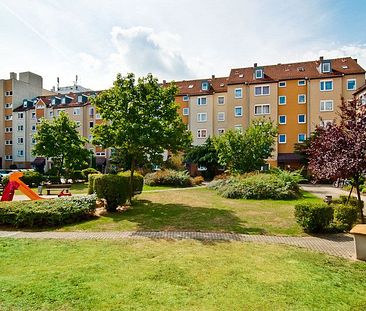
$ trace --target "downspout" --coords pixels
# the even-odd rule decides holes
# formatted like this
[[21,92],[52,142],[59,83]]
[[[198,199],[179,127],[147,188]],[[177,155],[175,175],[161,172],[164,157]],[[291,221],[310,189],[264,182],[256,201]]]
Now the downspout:
[[310,98],[311,94],[310,93],[310,88],[311,80],[312,79],[308,78],[307,85],[307,136],[309,139],[311,132],[311,121],[312,121],[310,116],[311,116],[310,102]]

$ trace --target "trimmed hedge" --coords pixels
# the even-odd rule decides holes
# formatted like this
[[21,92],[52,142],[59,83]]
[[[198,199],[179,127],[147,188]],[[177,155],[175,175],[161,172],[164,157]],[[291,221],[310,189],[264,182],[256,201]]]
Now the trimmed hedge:
[[88,177],[88,193],[89,195],[94,193],[95,192],[94,187],[94,181],[96,176],[99,176],[103,174],[89,174]]
[[331,223],[333,219],[333,210],[332,206],[328,205],[325,203],[312,203],[306,202],[299,204],[295,205],[295,217],[298,223],[303,227],[304,231],[312,233],[320,232],[324,232],[328,228]]
[[1,202],[0,205],[0,225],[8,225],[16,227],[25,227],[29,228],[38,227],[52,227],[76,222],[86,218],[94,213],[96,206],[96,198],[95,194],[90,196],[82,196],[32,201],[23,201]]
[[169,169],[165,170],[163,170],[152,173],[145,175],[145,179],[144,180],[145,184],[152,186],[166,185],[170,186],[185,187],[190,187],[194,185],[193,180],[186,171],[177,171]]
[[84,169],[81,171],[82,175],[85,180],[88,180],[88,176],[91,174],[100,174],[100,172],[94,168],[87,168],[85,169]]
[[351,204],[352,205],[342,205],[344,204],[334,206],[334,223],[336,227],[339,231],[349,231],[357,221],[358,219],[359,210],[356,202],[356,206]]
[[[142,192],[143,188],[144,181],[144,177],[139,173],[138,172],[134,172],[133,181],[133,186],[134,192],[135,194],[140,193]],[[130,179],[130,171],[126,171],[124,172],[120,172],[116,175],[120,176]]]

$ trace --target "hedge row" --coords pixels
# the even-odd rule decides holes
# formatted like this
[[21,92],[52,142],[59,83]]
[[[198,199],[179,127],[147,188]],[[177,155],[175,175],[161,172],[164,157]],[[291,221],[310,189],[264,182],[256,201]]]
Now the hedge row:
[[70,197],[32,201],[23,201],[1,202],[0,205],[0,225],[8,225],[16,227],[26,227],[30,228],[35,227],[49,227],[62,225],[76,222],[88,217],[95,211],[96,205],[96,195],[88,195],[90,196]]
[[145,184],[152,186],[157,186],[164,185],[180,187],[189,187],[194,185],[194,180],[189,176],[188,172],[184,171],[178,171],[170,169],[165,169],[167,170],[163,170],[148,174],[145,175],[145,179],[144,180]]

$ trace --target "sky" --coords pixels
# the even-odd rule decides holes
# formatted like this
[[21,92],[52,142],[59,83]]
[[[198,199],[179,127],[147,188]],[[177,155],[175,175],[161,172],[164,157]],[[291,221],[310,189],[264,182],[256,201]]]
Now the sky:
[[366,1],[360,0],[280,0],[220,0],[136,0],[132,1],[118,0],[0,0],[0,78],[8,78],[10,72],[32,71],[43,76],[45,88],[50,89],[59,77],[61,86],[72,85],[77,74],[79,84],[97,91],[111,86],[117,73],[125,74],[132,71],[137,77],[151,73],[161,80],[184,80],[217,76],[228,76],[231,68],[249,67],[256,63],[263,65],[311,60],[318,59],[320,55],[329,58],[352,56],[366,69],[366,36],[363,13],[366,8]]

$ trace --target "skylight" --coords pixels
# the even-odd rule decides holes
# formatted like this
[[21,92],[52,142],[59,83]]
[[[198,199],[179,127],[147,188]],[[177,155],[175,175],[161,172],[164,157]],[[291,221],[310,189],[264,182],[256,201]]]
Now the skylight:
[[187,87],[191,89],[192,87],[193,89],[193,84],[192,84]]

